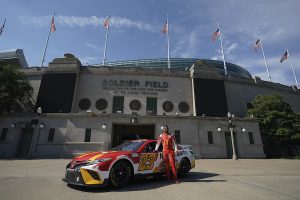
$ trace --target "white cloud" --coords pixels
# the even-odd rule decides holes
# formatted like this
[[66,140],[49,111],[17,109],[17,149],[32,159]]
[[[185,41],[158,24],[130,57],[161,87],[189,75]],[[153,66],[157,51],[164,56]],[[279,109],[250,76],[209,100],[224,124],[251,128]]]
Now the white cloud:
[[121,17],[112,17],[111,20],[111,25],[112,27],[121,28],[136,28],[140,30],[152,32],[156,32],[157,30],[150,24],[145,22],[139,21],[134,21],[127,18]]
[[[282,63],[279,62],[280,58],[280,56],[275,56],[271,57],[267,57],[267,62],[272,82],[275,82],[288,85],[296,85],[292,70],[290,64],[287,60]],[[268,80],[267,70],[266,69],[263,58],[259,58],[241,58],[237,64],[249,70],[253,76],[257,76],[261,78],[263,80]],[[300,66],[294,66],[295,73],[298,80],[299,83],[300,73]],[[293,59],[293,63],[299,63],[300,59],[298,59],[299,55]]]
[[83,44],[87,47],[91,48],[95,50],[99,51],[99,47],[93,44],[89,43],[87,43]]
[[[230,60],[234,60],[235,56],[235,53],[234,55],[233,51],[238,48],[238,44],[237,43],[233,43],[228,46],[230,47],[224,47],[223,45],[224,51],[225,61],[228,62],[230,62]],[[222,52],[220,48],[222,47],[219,47],[216,51],[217,55],[212,56],[211,59],[214,60],[223,60]],[[219,43],[219,41],[217,42]],[[219,45],[221,44],[217,44]]]
[[49,25],[50,27],[50,24],[51,16],[46,16],[34,17],[24,16],[20,16],[19,19],[21,22],[22,23],[26,25],[32,25],[40,27]]
[[76,27],[78,26],[82,28],[83,28],[86,26],[97,26],[101,25],[104,20],[104,18],[103,17],[99,18],[95,16],[88,17],[74,16],[57,16],[56,19],[57,23],[62,26]]
[[228,54],[228,55],[239,46],[238,45],[237,43],[231,43],[233,44],[229,44],[231,45],[225,49],[226,54]]
[[197,53],[198,51],[199,45],[198,47],[199,40],[197,32],[197,30],[195,30],[191,32],[182,36],[180,40],[173,46],[175,46],[174,50],[171,51],[171,55],[176,56],[188,58],[189,57],[198,57]]
[[[55,23],[59,25],[59,26],[68,27],[78,27],[83,28],[87,26],[102,26],[103,22],[105,19],[105,17],[89,16],[91,17],[75,16],[62,16],[60,15],[55,17]],[[118,29],[127,28],[135,28],[139,30],[152,32],[156,32],[157,30],[154,26],[148,23],[140,21],[134,21],[125,17],[121,17],[116,16],[112,17],[111,16],[110,26]],[[28,16],[21,16],[19,18],[22,23],[26,25],[32,25],[40,27],[45,26],[50,26],[50,23],[52,16],[36,16],[32,17]]]

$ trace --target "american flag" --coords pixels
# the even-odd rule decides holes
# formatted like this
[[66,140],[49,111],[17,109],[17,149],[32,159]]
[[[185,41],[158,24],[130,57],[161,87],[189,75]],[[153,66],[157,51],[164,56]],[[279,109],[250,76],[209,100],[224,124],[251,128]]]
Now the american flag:
[[257,54],[257,49],[261,47],[261,41],[262,40],[258,39],[255,44],[254,46],[254,50]]
[[1,28],[0,29],[0,36],[2,34],[5,26],[6,19],[5,19],[3,24]]
[[168,23],[167,21],[163,27],[162,32],[163,34],[164,32],[164,34],[168,32]]
[[288,52],[286,50],[285,52],[281,58],[280,61],[281,63],[288,58]]
[[220,34],[220,30],[218,29],[212,34],[211,38],[213,42],[214,41],[218,38]]
[[110,18],[110,14],[105,20],[103,23],[103,25],[105,28],[109,28]]
[[51,32],[55,32],[56,30],[55,24],[54,21],[54,15],[51,22]]

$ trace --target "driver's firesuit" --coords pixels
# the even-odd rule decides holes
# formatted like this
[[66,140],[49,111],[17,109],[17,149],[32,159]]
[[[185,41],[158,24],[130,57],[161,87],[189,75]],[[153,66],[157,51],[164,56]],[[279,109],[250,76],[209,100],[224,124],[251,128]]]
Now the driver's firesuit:
[[169,133],[168,132],[168,128],[167,126],[163,126],[163,132],[159,137],[155,148],[156,152],[158,150],[161,143],[162,143],[163,147],[163,156],[165,163],[166,169],[166,173],[168,180],[171,180],[170,169],[170,165],[172,170],[173,180],[177,182],[178,184],[177,173],[175,163],[175,158],[174,149],[175,151],[177,150],[177,146],[175,142],[175,137]]

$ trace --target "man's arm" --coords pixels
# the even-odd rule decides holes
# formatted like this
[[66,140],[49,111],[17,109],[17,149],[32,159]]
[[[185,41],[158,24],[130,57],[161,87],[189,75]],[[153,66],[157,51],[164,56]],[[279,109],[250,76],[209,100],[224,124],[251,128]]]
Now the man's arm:
[[157,143],[155,147],[155,151],[157,151],[158,150],[161,143],[162,139],[161,135],[160,135],[157,141]]
[[174,135],[173,134],[171,135],[174,146],[175,151],[177,151],[178,150],[176,142],[176,139]]

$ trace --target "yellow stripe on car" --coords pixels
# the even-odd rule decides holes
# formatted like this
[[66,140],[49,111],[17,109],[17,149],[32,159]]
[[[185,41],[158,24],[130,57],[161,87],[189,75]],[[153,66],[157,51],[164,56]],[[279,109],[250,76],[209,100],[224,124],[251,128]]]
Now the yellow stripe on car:
[[91,152],[84,154],[76,158],[81,158],[91,154],[94,154],[96,152]]
[[91,184],[89,185],[98,184],[103,184],[103,181],[99,180],[95,180],[89,173],[88,170],[82,168],[81,169],[80,168],[81,174],[85,184]]
[[99,158],[104,154],[98,154],[94,156],[89,159],[89,161],[93,161],[97,159],[98,158]]

